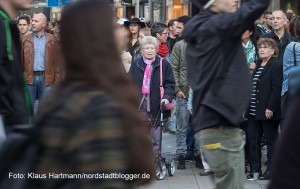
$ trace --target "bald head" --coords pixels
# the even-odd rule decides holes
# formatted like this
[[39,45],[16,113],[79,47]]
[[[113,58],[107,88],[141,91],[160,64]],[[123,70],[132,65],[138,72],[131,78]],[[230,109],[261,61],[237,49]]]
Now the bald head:
[[47,17],[43,14],[41,13],[37,13],[39,14],[35,14],[32,19],[32,30],[36,33],[44,33],[46,26],[47,21]]
[[44,14],[40,13],[38,13],[34,15],[34,18],[38,19],[39,21],[46,24],[47,22],[47,18]]

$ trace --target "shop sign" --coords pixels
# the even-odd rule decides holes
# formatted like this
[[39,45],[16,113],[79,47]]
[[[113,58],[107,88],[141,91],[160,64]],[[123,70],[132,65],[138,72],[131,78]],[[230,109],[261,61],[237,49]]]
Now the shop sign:
[[58,7],[59,5],[59,0],[48,0],[47,5],[49,7]]
[[122,5],[125,6],[132,6],[132,0],[122,0]]

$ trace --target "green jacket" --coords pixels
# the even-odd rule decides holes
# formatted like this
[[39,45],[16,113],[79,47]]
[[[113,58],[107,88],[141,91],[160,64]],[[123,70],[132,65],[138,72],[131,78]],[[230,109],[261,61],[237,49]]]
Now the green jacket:
[[187,45],[185,41],[184,40],[180,40],[182,41],[179,41],[174,45],[171,56],[171,64],[173,72],[174,77],[176,82],[175,93],[176,94],[180,91],[184,92],[186,96],[187,96],[189,89],[189,87],[187,83],[187,67],[185,55],[186,53],[186,47]]

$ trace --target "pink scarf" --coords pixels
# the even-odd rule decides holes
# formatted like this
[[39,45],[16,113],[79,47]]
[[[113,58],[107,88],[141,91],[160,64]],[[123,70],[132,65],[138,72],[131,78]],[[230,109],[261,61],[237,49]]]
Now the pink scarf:
[[143,57],[144,62],[147,64],[145,69],[144,74],[142,89],[142,94],[150,94],[150,85],[151,79],[152,65],[155,60],[155,56],[153,59],[149,60]]

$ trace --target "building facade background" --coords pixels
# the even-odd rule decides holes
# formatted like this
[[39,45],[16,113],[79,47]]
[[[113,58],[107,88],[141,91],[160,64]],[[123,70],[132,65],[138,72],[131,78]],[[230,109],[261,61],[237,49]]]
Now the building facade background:
[[[167,22],[172,19],[175,19],[181,16],[186,15],[192,16],[198,13],[200,10],[193,6],[189,0],[110,0],[113,7],[114,7],[116,15],[121,18],[143,17],[147,20],[154,22]],[[59,0],[59,6],[53,7],[48,7],[48,1],[52,0],[34,0],[33,8],[29,11],[21,12],[32,15],[35,13],[39,13],[41,12],[45,14],[49,20],[52,18],[56,18],[59,20],[61,16],[61,12],[63,8],[64,3],[68,1],[69,2],[76,0]],[[299,15],[300,11],[300,0],[271,0],[270,7],[269,5],[268,11],[271,11],[281,9],[285,11],[290,9],[294,11],[295,15]],[[241,0],[241,3],[248,1],[246,0]]]
[[[169,20],[177,18],[181,16],[186,15],[192,16],[198,13],[200,11],[193,6],[189,0],[114,0],[114,6],[116,10],[118,17],[123,18],[123,17],[127,18],[136,17],[143,17],[148,20],[156,22],[168,22]],[[272,11],[280,9],[286,11],[290,9],[294,11],[295,15],[299,15],[300,11],[300,0],[271,0],[270,5],[267,11]],[[241,0],[241,3],[248,1],[246,0]],[[136,5],[138,1],[139,5]]]

